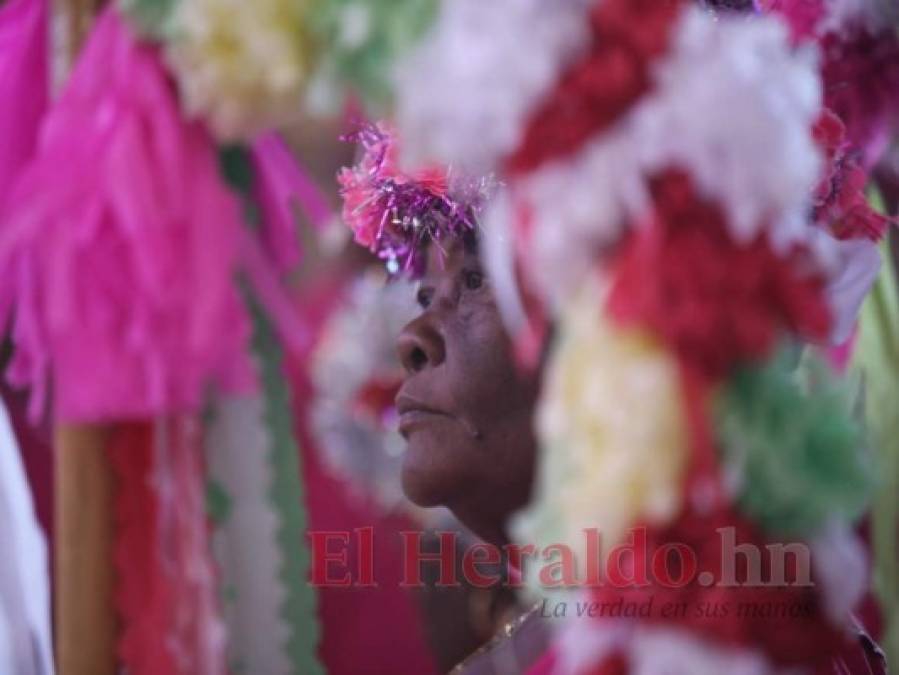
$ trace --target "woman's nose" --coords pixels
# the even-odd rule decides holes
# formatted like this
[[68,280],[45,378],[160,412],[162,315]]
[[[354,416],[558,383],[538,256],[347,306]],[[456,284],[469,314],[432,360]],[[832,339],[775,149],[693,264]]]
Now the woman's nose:
[[434,324],[434,317],[427,311],[406,325],[398,338],[397,345],[398,355],[405,370],[410,375],[442,364],[445,358],[445,344],[442,334]]

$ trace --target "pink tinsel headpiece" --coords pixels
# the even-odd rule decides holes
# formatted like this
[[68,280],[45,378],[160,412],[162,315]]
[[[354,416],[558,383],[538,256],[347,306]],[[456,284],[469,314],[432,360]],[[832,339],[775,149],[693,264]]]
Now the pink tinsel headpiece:
[[353,231],[356,242],[367,247],[385,261],[390,274],[404,273],[416,278],[424,272],[425,260],[423,253],[427,244],[432,240],[438,242],[476,232],[478,216],[483,206],[491,182],[489,178],[469,179],[452,175],[449,169],[437,166],[428,167],[409,173],[403,172],[398,166],[398,149],[395,137],[383,123],[366,125],[344,139],[359,143],[365,152],[362,158],[353,168],[343,168],[338,177],[344,202],[343,219]]

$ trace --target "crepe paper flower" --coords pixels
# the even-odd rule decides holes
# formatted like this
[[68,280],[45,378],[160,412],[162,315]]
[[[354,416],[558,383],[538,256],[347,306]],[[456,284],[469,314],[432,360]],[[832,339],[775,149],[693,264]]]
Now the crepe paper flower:
[[763,235],[748,245],[737,245],[730,239],[721,210],[699,196],[686,174],[670,170],[652,182],[655,211],[652,220],[631,234],[614,261],[614,281],[608,301],[609,311],[625,325],[650,330],[672,349],[684,363],[712,378],[724,376],[741,363],[765,359],[785,330],[820,339],[828,334],[831,318],[823,293],[823,279],[809,268],[801,249],[786,257],[777,256]]
[[343,219],[353,232],[355,241],[387,261],[387,268],[391,275],[401,272],[416,278],[423,273],[426,259],[424,246],[429,242],[464,236],[475,231],[480,210],[492,186],[490,178],[472,179],[451,176],[448,170],[438,167],[427,167],[411,173],[404,173],[397,166],[399,148],[389,129],[383,125],[367,125],[346,139],[358,141],[365,153],[357,166],[342,169],[338,176],[343,200]]
[[816,364],[814,371],[815,387],[805,392],[794,379],[789,356],[782,352],[764,366],[740,368],[727,383],[716,408],[716,425],[725,462],[737,480],[736,498],[741,510],[769,532],[780,535],[815,536],[832,521],[851,522],[861,514],[868,504],[873,488],[872,460],[866,452],[860,427],[850,416],[846,394],[823,364]]
[[[712,649],[747,650],[762,655],[777,673],[780,667],[809,667],[824,664],[852,644],[846,621],[835,623],[830,620],[817,578],[815,559],[811,557],[810,583],[804,583],[803,561],[779,548],[797,542],[764,537],[756,525],[725,505],[708,511],[689,508],[667,527],[649,527],[646,540],[649,561],[665,545],[674,543],[690,551],[697,572],[686,579],[686,583],[666,584],[650,568],[647,572],[647,584],[602,584],[591,589],[593,601],[600,603],[620,603],[644,607],[637,629],[680,630],[702,638]],[[685,573],[684,557],[668,554],[666,572],[671,580],[680,580]],[[758,566],[746,564],[746,557],[732,555],[735,546],[748,545],[758,550]],[[651,660],[630,650],[629,655],[638,662]],[[774,583],[781,565],[786,583]],[[686,607],[686,611],[672,615],[670,606]],[[701,579],[713,579],[713,584],[703,584]],[[604,625],[603,621],[595,619],[597,629]],[[754,583],[756,573],[763,583]]]
[[873,0],[759,0],[761,10],[781,15],[790,25],[796,42],[816,42],[821,52],[821,72],[825,104],[841,118],[847,129],[847,136],[854,150],[860,153],[860,163],[866,171],[875,166],[886,150],[891,136],[897,131],[896,115],[899,105],[899,36],[896,29],[899,13],[893,3]]
[[414,47],[425,33],[437,14],[438,0],[334,0],[319,4],[309,17],[311,30],[315,33],[321,48],[318,68],[310,92],[310,99],[323,95],[324,99],[310,104],[333,112],[343,101],[348,90],[360,95],[370,110],[383,113],[388,107],[393,97],[395,67],[398,59]]
[[826,153],[826,171],[814,194],[814,219],[829,228],[838,239],[863,238],[878,242],[882,238],[892,221],[879,213],[869,204],[865,191],[868,177],[854,155],[846,138],[845,127],[839,117],[831,111],[825,109],[814,128],[815,139]]
[[862,166],[868,171],[883,157],[893,136],[899,129],[899,31],[894,25],[874,30],[857,19],[840,30],[829,32],[820,39],[822,57],[821,72],[824,85],[824,103],[838,115],[845,125],[848,139],[859,153]]
[[[690,173],[700,194],[721,204],[730,238],[744,246],[766,231],[777,254],[788,253],[794,245],[820,238],[808,218],[810,194],[821,176],[820,152],[810,131],[821,110],[820,92],[813,60],[789,48],[783,26],[774,18],[744,18],[726,13],[716,18],[698,8],[689,8],[680,22],[669,52],[654,64],[655,86],[609,129],[594,136],[565,161],[546,162],[531,172],[508,178],[506,191],[508,204],[495,217],[488,212],[485,222],[492,229],[502,217],[510,222],[502,226],[515,245],[509,246],[526,277],[523,281],[536,295],[553,316],[591,269],[608,261],[629,231],[639,224],[651,207],[649,178],[674,165]],[[828,246],[812,241],[809,251],[824,264]],[[515,310],[502,300],[503,313],[514,317]]]
[[758,7],[763,12],[780,14],[790,27],[793,40],[797,42],[814,37],[820,25],[828,14],[827,0],[755,0]]
[[817,583],[823,598],[824,608],[830,620],[837,625],[846,624],[852,620],[851,613],[856,610],[869,588],[869,563],[864,544],[848,524],[831,521],[823,531],[809,542]]
[[38,154],[24,170],[1,219],[0,262],[4,284],[15,294],[14,359],[9,376],[17,384],[32,387],[31,415],[45,411],[48,381],[52,375],[56,417],[69,421],[92,421],[138,417],[199,408],[209,386],[239,393],[255,387],[248,351],[249,323],[235,282],[243,272],[268,310],[278,319],[283,339],[302,340],[302,332],[259,244],[241,218],[240,203],[220,176],[216,147],[202,124],[183,121],[176,95],[156,49],[138,42],[113,7],[100,18],[90,41],[61,98],[47,116]]
[[857,23],[874,32],[884,29],[899,20],[899,11],[890,0],[754,0],[757,9],[762,12],[778,14],[787,22],[797,42],[804,40],[817,38],[832,32],[839,32],[853,23]]
[[176,76],[186,112],[189,116],[204,119],[218,138],[224,141],[246,140],[257,133],[295,121],[301,109],[304,87],[313,67],[311,56],[313,50],[306,24],[309,9],[307,0],[256,0],[252,3],[241,0],[180,0],[175,10],[171,35],[166,44],[166,57]]
[[581,551],[582,528],[599,528],[604,552],[624,540],[630,527],[642,521],[662,525],[676,516],[682,502],[683,482],[689,451],[686,426],[681,407],[681,386],[676,362],[648,334],[618,329],[601,315],[602,293],[596,284],[589,284],[574,298],[559,327],[559,335],[550,356],[536,415],[536,428],[540,447],[534,496],[530,504],[513,518],[513,539],[542,546],[559,542]]
[[725,673],[729,675],[772,675],[774,670],[772,665],[760,650],[749,648],[729,648],[716,645],[699,634],[674,627],[642,627],[637,629],[627,646],[628,660],[628,675],[656,675],[663,672],[667,675],[719,675]]
[[12,0],[0,8],[0,99],[4,102],[0,109],[0,206],[2,204],[11,184],[36,148],[39,127],[49,99],[48,30],[47,0]]
[[675,165],[689,172],[699,192],[719,203],[727,217],[728,228],[734,240],[747,245],[762,230],[769,231],[777,251],[787,250],[791,242],[806,240],[809,230],[806,216],[809,196],[820,177],[821,157],[810,131],[821,110],[820,84],[813,52],[791,49],[782,23],[769,17],[745,17],[727,14],[716,17],[691,6],[683,17],[668,56],[659,60],[655,70],[656,85],[643,104],[634,109],[634,146],[648,177]]
[[122,14],[129,19],[135,28],[141,33],[157,39],[163,39],[171,34],[173,15],[180,0],[118,0]]
[[387,284],[383,274],[370,273],[360,278],[350,289],[343,306],[327,321],[311,359],[311,372],[316,394],[311,413],[312,427],[318,441],[317,446],[331,471],[348,481],[359,493],[377,498],[388,510],[407,505],[399,482],[401,458],[404,444],[395,426],[394,397],[403,379],[403,369],[396,356],[395,340],[404,325],[417,315],[412,285],[401,278]]
[[518,147],[530,112],[552,88],[559,74],[589,46],[590,33],[588,17],[592,0],[559,0],[550,4],[542,0],[455,0],[442,3],[433,27],[398,66],[396,111],[399,134],[404,142],[404,154],[410,165],[434,162],[451,165],[472,173],[486,174],[498,168],[500,161]]
[[661,2],[650,0],[606,0],[594,5],[591,14],[592,39],[589,52],[569,68],[537,108],[528,123],[521,144],[507,162],[511,171],[529,171],[544,162],[573,153],[591,136],[609,127],[652,86],[651,67],[654,60],[666,52],[685,3],[676,0]]

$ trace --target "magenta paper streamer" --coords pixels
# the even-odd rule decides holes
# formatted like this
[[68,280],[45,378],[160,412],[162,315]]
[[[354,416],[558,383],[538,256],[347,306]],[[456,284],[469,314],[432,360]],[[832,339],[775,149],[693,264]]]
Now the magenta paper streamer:
[[[276,268],[255,236],[248,232],[237,198],[221,177],[217,146],[201,122],[187,122],[181,115],[177,93],[156,48],[138,41],[113,8],[103,13],[60,99],[47,114],[36,157],[23,170],[0,217],[0,286],[14,295],[16,356],[9,375],[15,383],[32,387],[31,415],[37,416],[46,408],[48,385],[52,381],[56,416],[66,421],[103,421],[198,409],[210,385],[227,392],[246,392],[256,387],[248,353],[250,326],[237,284],[242,276],[251,283],[285,339],[299,342],[304,333],[278,280]],[[272,189],[277,198],[285,189]]]
[[47,0],[12,0],[0,9],[0,99],[3,103],[0,107],[0,204],[10,184],[34,151],[40,121],[47,105],[48,91]]
[[262,235],[269,256],[284,272],[298,264],[300,257],[299,238],[297,232],[297,209],[303,214],[307,222],[316,227],[322,227],[333,218],[334,214],[322,192],[296,160],[285,142],[279,134],[272,132],[261,135],[253,144],[251,149],[255,170],[255,200],[262,207],[264,228]]

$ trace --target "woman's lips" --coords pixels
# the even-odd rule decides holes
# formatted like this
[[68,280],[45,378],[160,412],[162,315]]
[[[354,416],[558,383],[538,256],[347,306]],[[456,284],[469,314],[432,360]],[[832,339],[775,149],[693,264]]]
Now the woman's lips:
[[396,408],[399,415],[399,431],[404,438],[408,438],[413,429],[432,422],[440,418],[452,418],[450,414],[406,395],[402,394],[396,398]]

